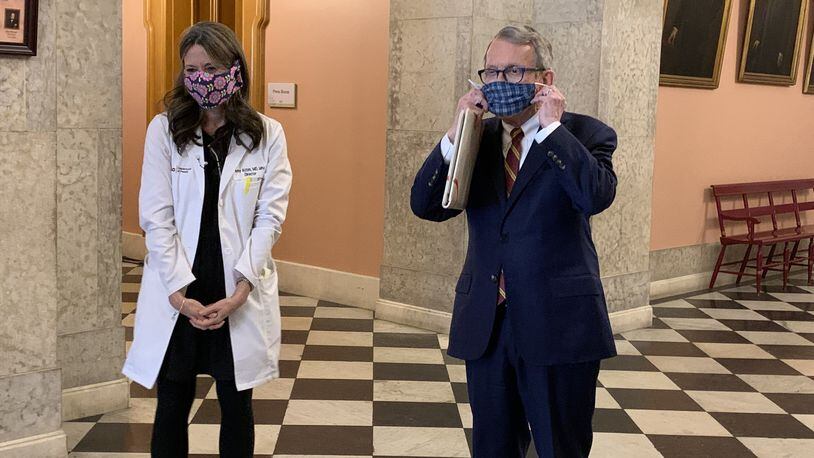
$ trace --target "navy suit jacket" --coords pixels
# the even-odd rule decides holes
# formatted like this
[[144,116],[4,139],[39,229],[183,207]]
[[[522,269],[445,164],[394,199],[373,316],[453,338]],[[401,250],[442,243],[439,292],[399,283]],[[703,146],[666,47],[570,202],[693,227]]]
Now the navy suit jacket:
[[[503,269],[508,300],[508,314],[521,356],[530,363],[541,365],[566,364],[602,359],[616,355],[589,219],[609,207],[614,200],[617,180],[610,160],[618,142],[615,131],[595,118],[565,112],[561,125],[541,143],[534,142],[521,168],[510,196],[506,197],[502,145],[502,125],[497,118],[486,120],[480,149],[474,170],[466,212],[469,238],[466,258],[456,289],[448,352],[451,356],[467,360],[478,359],[486,352],[495,319],[499,272]],[[423,219],[440,222],[458,216],[462,211],[444,209],[441,204],[448,167],[444,162],[439,143],[428,157],[416,176],[411,193],[411,208],[415,215]]]

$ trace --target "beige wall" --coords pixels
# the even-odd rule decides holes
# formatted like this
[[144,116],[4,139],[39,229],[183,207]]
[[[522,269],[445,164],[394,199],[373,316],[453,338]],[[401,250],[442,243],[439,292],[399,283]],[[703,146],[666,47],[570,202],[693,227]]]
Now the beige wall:
[[782,87],[736,83],[736,79],[746,2],[734,0],[719,88],[715,91],[661,87],[659,91],[653,195],[653,215],[651,231],[651,250],[657,250],[715,242],[719,236],[714,202],[708,190],[711,184],[734,182],[814,177],[814,144],[812,138],[814,111],[814,96],[802,94],[802,90],[812,28],[810,21],[800,57],[798,84],[792,87]]
[[[377,277],[382,257],[385,141],[388,58],[388,2],[381,0],[275,0],[271,3],[270,22],[267,32],[266,81],[298,83],[298,109],[265,109],[266,113],[282,122],[287,136],[294,177],[289,213],[283,236],[274,251],[278,259]],[[123,5],[123,83],[124,89],[123,230],[139,234],[137,201],[144,133],[146,128],[146,32],[144,28],[142,1],[128,0]]]

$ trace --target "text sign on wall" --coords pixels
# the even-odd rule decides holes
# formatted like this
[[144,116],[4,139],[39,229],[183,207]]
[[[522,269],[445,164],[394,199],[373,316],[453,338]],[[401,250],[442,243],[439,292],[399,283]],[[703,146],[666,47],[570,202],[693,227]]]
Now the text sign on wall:
[[296,83],[268,83],[268,103],[271,108],[296,108]]

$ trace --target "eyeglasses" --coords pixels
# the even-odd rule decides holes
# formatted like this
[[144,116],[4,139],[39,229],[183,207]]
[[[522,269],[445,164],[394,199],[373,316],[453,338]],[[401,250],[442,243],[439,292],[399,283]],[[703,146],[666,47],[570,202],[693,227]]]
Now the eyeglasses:
[[506,82],[513,83],[518,83],[523,79],[527,71],[544,71],[546,68],[531,68],[515,66],[514,65],[503,68],[505,69],[490,68],[479,70],[478,74],[482,82],[486,84],[493,82],[498,81],[501,73],[502,73]]

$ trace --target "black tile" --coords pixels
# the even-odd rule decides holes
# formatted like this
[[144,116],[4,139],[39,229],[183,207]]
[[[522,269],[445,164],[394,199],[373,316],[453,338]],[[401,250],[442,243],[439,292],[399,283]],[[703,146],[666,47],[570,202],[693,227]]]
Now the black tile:
[[393,347],[416,348],[440,348],[437,335],[433,334],[389,333],[374,333],[373,341],[375,347]]
[[684,436],[660,435],[651,435],[647,437],[664,457],[670,458],[675,457],[706,457],[715,458],[733,457],[744,458],[757,456],[735,438],[728,437]]
[[95,423],[100,420],[103,415],[94,415],[96,416],[91,416],[73,420],[68,420],[68,422]]
[[788,332],[788,330],[780,325],[771,321],[763,320],[737,320],[719,319],[718,321],[735,331],[751,331],[774,332]]
[[295,361],[279,360],[280,378],[296,378],[299,369],[300,361]]
[[695,401],[682,391],[674,390],[621,389],[613,388],[607,388],[608,391],[623,409],[629,409],[661,410],[684,411],[703,411],[702,407],[698,405]]
[[133,398],[157,398],[157,393],[155,385],[152,389],[147,389],[135,382],[130,382],[130,396]]
[[122,295],[122,302],[137,302],[138,294],[138,293],[127,292],[123,292]]
[[123,275],[122,278],[121,282],[124,283],[141,283],[142,277],[142,275]]
[[339,400],[362,401],[373,401],[373,380],[330,380],[308,379],[297,379],[294,384],[290,399],[307,400]]
[[733,300],[718,300],[696,299],[687,299],[686,301],[694,306],[698,308],[723,309],[745,309],[747,308]]
[[274,455],[292,454],[307,455],[373,455],[373,428],[358,426],[299,426],[285,425],[281,428]]
[[747,292],[743,292],[721,291],[720,293],[729,298],[733,300],[756,301],[778,301],[778,299],[768,294],[764,293]]
[[196,392],[195,399],[204,399],[211,389],[214,384],[214,379],[208,376],[201,376],[196,378]]
[[97,423],[74,448],[73,452],[127,453],[149,453],[152,433],[152,424],[129,423],[125,424],[115,423]]
[[759,347],[777,358],[784,359],[814,359],[814,346],[775,345],[759,345]]
[[644,355],[655,356],[676,356],[699,357],[707,357],[707,355],[697,347],[691,343],[685,342],[662,342],[640,341],[635,341],[630,343],[640,352]]
[[313,317],[315,313],[316,307],[292,306],[280,306],[281,316],[286,317]]
[[209,399],[205,399],[196,413],[193,418],[192,423],[197,424],[220,424],[221,416],[219,404],[217,400]]
[[798,308],[803,311],[810,312],[814,311],[814,302],[788,302],[789,304],[794,306]]
[[814,333],[802,333],[801,336],[812,342],[814,342]]
[[122,276],[126,275],[127,273],[133,269],[135,268],[133,267],[122,267],[121,270]]
[[466,383],[451,383],[456,403],[469,403],[468,391]]
[[790,414],[805,414],[810,415],[814,414],[814,394],[780,393],[764,393],[770,400],[779,406],[785,411]]
[[456,404],[444,403],[400,402],[382,402],[376,401],[373,405],[373,426],[382,426],[423,427],[437,427],[458,428],[462,427],[459,411]]
[[349,306],[324,300],[319,300],[317,304],[318,307],[327,307],[346,308],[350,308]]
[[373,347],[343,346],[328,346],[306,345],[303,352],[302,360],[315,361],[344,361],[373,362]]
[[762,285],[761,288],[762,291],[768,293],[775,293],[798,294],[812,294],[808,291],[797,287],[792,284],[786,286],[780,285]]
[[657,307],[653,307],[654,315],[659,318],[709,318],[709,316],[702,311],[696,308],[679,308]]
[[[254,399],[252,402],[254,420],[256,424],[260,424],[281,425],[287,408],[288,401],[284,400],[260,400]],[[196,413],[192,421],[195,424],[220,424],[221,420],[221,413],[218,400],[210,399],[205,399]]]
[[669,325],[668,325],[664,322],[656,317],[654,317],[651,324],[650,328],[653,329],[670,329]]
[[658,372],[658,369],[644,356],[623,355],[619,355],[612,358],[602,360],[600,366],[602,370],[644,371]]
[[448,353],[444,351],[443,354],[445,364],[450,365],[465,365],[465,361],[448,355]]
[[355,319],[333,318],[316,318],[312,321],[311,330],[328,331],[366,332],[373,332],[374,323],[372,319]]
[[747,339],[733,331],[703,330],[677,330],[677,332],[691,342],[698,343],[751,343]]
[[735,375],[727,374],[707,374],[685,373],[666,373],[664,374],[683,390],[704,391],[726,391],[749,392],[755,392],[756,390]]
[[284,344],[294,344],[303,345],[307,343],[309,331],[305,330],[287,330],[283,329],[282,332],[282,338],[281,342]]
[[641,430],[637,426],[624,410],[618,409],[595,409],[592,422],[594,432],[605,433],[627,433],[640,434]]
[[449,377],[447,369],[445,365],[420,364],[382,363],[374,363],[374,380],[393,380],[416,381],[449,381]]
[[279,291],[279,296],[288,297],[301,297],[298,295],[282,291]]
[[125,336],[126,342],[132,342],[134,338],[134,328],[132,327],[125,327]]
[[814,438],[814,432],[799,421],[790,415],[778,414],[732,413],[725,413],[713,412],[709,414],[736,437],[792,438],[797,439],[809,439]]
[[773,321],[814,321],[814,315],[803,311],[790,311],[768,310],[756,310],[756,312]]
[[787,364],[779,360],[773,359],[746,359],[724,358],[716,358],[715,360],[734,374],[751,374],[774,375],[800,375],[797,371]]
[[472,455],[473,445],[472,447],[473,442],[472,437],[472,429],[470,428],[465,428],[464,430],[468,445],[470,453],[470,455]]

